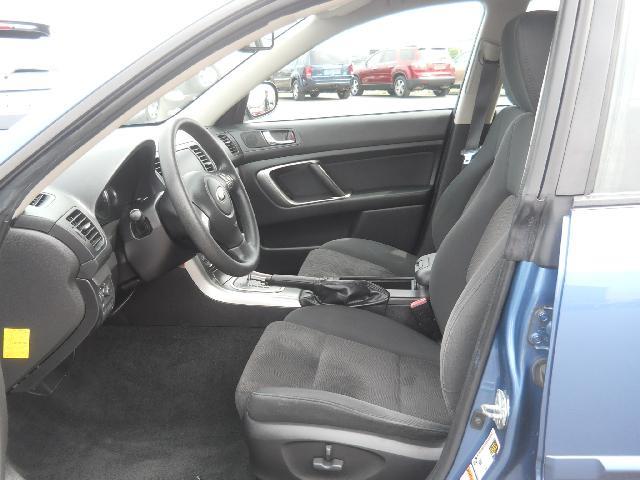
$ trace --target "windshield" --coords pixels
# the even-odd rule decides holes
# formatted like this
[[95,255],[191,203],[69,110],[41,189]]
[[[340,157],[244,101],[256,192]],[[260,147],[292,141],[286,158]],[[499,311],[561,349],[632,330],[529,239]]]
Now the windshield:
[[89,2],[74,0],[60,3],[47,0],[31,0],[20,2],[3,1],[1,23],[36,23],[47,27],[48,36],[40,38],[8,38],[6,28],[0,38],[0,148],[0,164],[41,131],[115,75],[173,35],[231,0],[182,0],[179,7],[154,0],[112,0],[100,8]]
[[339,65],[346,64],[350,63],[348,55],[342,55],[338,53],[325,51],[313,50],[310,54],[310,61],[312,65],[316,65],[335,64]]
[[[125,126],[161,123],[174,116],[189,105],[220,80],[257,52],[239,50],[208,66],[189,79],[150,104],[127,122]],[[293,27],[301,23],[306,19],[302,19],[279,29],[274,32],[275,39]]]
[[55,66],[50,47],[50,39],[46,35],[38,38],[0,38],[0,90],[0,130],[6,130],[37,106],[53,87]]
[[253,54],[248,52],[236,51],[217,62],[205,68],[192,77],[150,104],[128,121],[125,125],[131,125],[157,123],[163,122],[179,112],[226,75],[233,70]]

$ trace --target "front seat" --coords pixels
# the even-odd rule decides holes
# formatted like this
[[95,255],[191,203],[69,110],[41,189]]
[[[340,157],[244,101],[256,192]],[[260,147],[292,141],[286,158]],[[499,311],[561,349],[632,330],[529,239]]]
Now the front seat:
[[[371,276],[378,277],[413,277],[415,266],[418,256],[429,254],[431,262],[445,237],[480,190],[494,161],[499,145],[508,127],[522,110],[515,106],[502,109],[495,117],[482,146],[475,155],[472,163],[466,167],[451,181],[438,200],[433,211],[430,223],[417,256],[410,253],[376,241],[357,238],[343,238],[330,241],[313,250],[308,254],[299,271],[299,275],[319,277]],[[534,83],[543,81],[544,65],[541,71],[532,71],[526,75],[538,75]],[[510,90],[506,89],[512,104],[519,105]],[[501,63],[504,79],[505,75],[505,63]],[[540,64],[534,64],[535,69]]]
[[495,162],[483,186],[443,242],[434,263],[430,287],[432,308],[444,336],[440,345],[417,332],[386,317],[366,311],[337,306],[308,307],[295,310],[282,321],[272,323],[265,330],[247,364],[237,388],[236,403],[248,441],[254,474],[263,479],[318,478],[423,478],[438,459],[462,389],[481,328],[499,294],[497,286],[509,263],[502,256],[520,190],[539,94],[555,22],[554,12],[533,12],[519,16],[508,24],[503,35],[503,60],[507,84],[519,111],[500,142]]

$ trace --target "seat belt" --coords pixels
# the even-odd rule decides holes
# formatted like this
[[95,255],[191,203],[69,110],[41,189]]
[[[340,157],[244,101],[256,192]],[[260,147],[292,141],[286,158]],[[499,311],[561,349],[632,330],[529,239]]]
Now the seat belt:
[[472,162],[473,157],[479,149],[487,112],[494,99],[493,96],[499,71],[499,60],[488,60],[485,55],[481,52],[480,63],[482,67],[479,81],[469,130],[465,147],[461,152],[463,159],[463,165],[467,165]]

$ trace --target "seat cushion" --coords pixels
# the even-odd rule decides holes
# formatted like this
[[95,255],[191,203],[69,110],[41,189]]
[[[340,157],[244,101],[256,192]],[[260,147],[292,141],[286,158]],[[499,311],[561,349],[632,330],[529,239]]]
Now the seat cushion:
[[415,256],[402,250],[374,241],[355,238],[342,238],[325,243],[321,247],[311,251],[305,260],[300,270],[299,275],[322,277],[358,276],[376,276],[383,277],[410,276],[414,275]]
[[270,324],[257,345],[244,371],[236,393],[236,402],[239,413],[261,422],[309,424],[349,429],[404,439],[423,441],[446,436],[450,420],[440,386],[439,369],[439,345],[420,334],[390,319],[367,311],[336,306],[320,306],[297,309],[283,321]]

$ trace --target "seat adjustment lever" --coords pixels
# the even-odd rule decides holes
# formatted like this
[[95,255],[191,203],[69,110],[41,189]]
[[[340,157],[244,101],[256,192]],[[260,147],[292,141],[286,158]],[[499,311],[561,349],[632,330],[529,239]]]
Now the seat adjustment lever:
[[332,445],[328,444],[325,447],[325,457],[317,457],[313,458],[312,466],[314,470],[326,472],[330,471],[333,472],[337,472],[342,471],[344,465],[344,461],[339,459],[332,459]]

